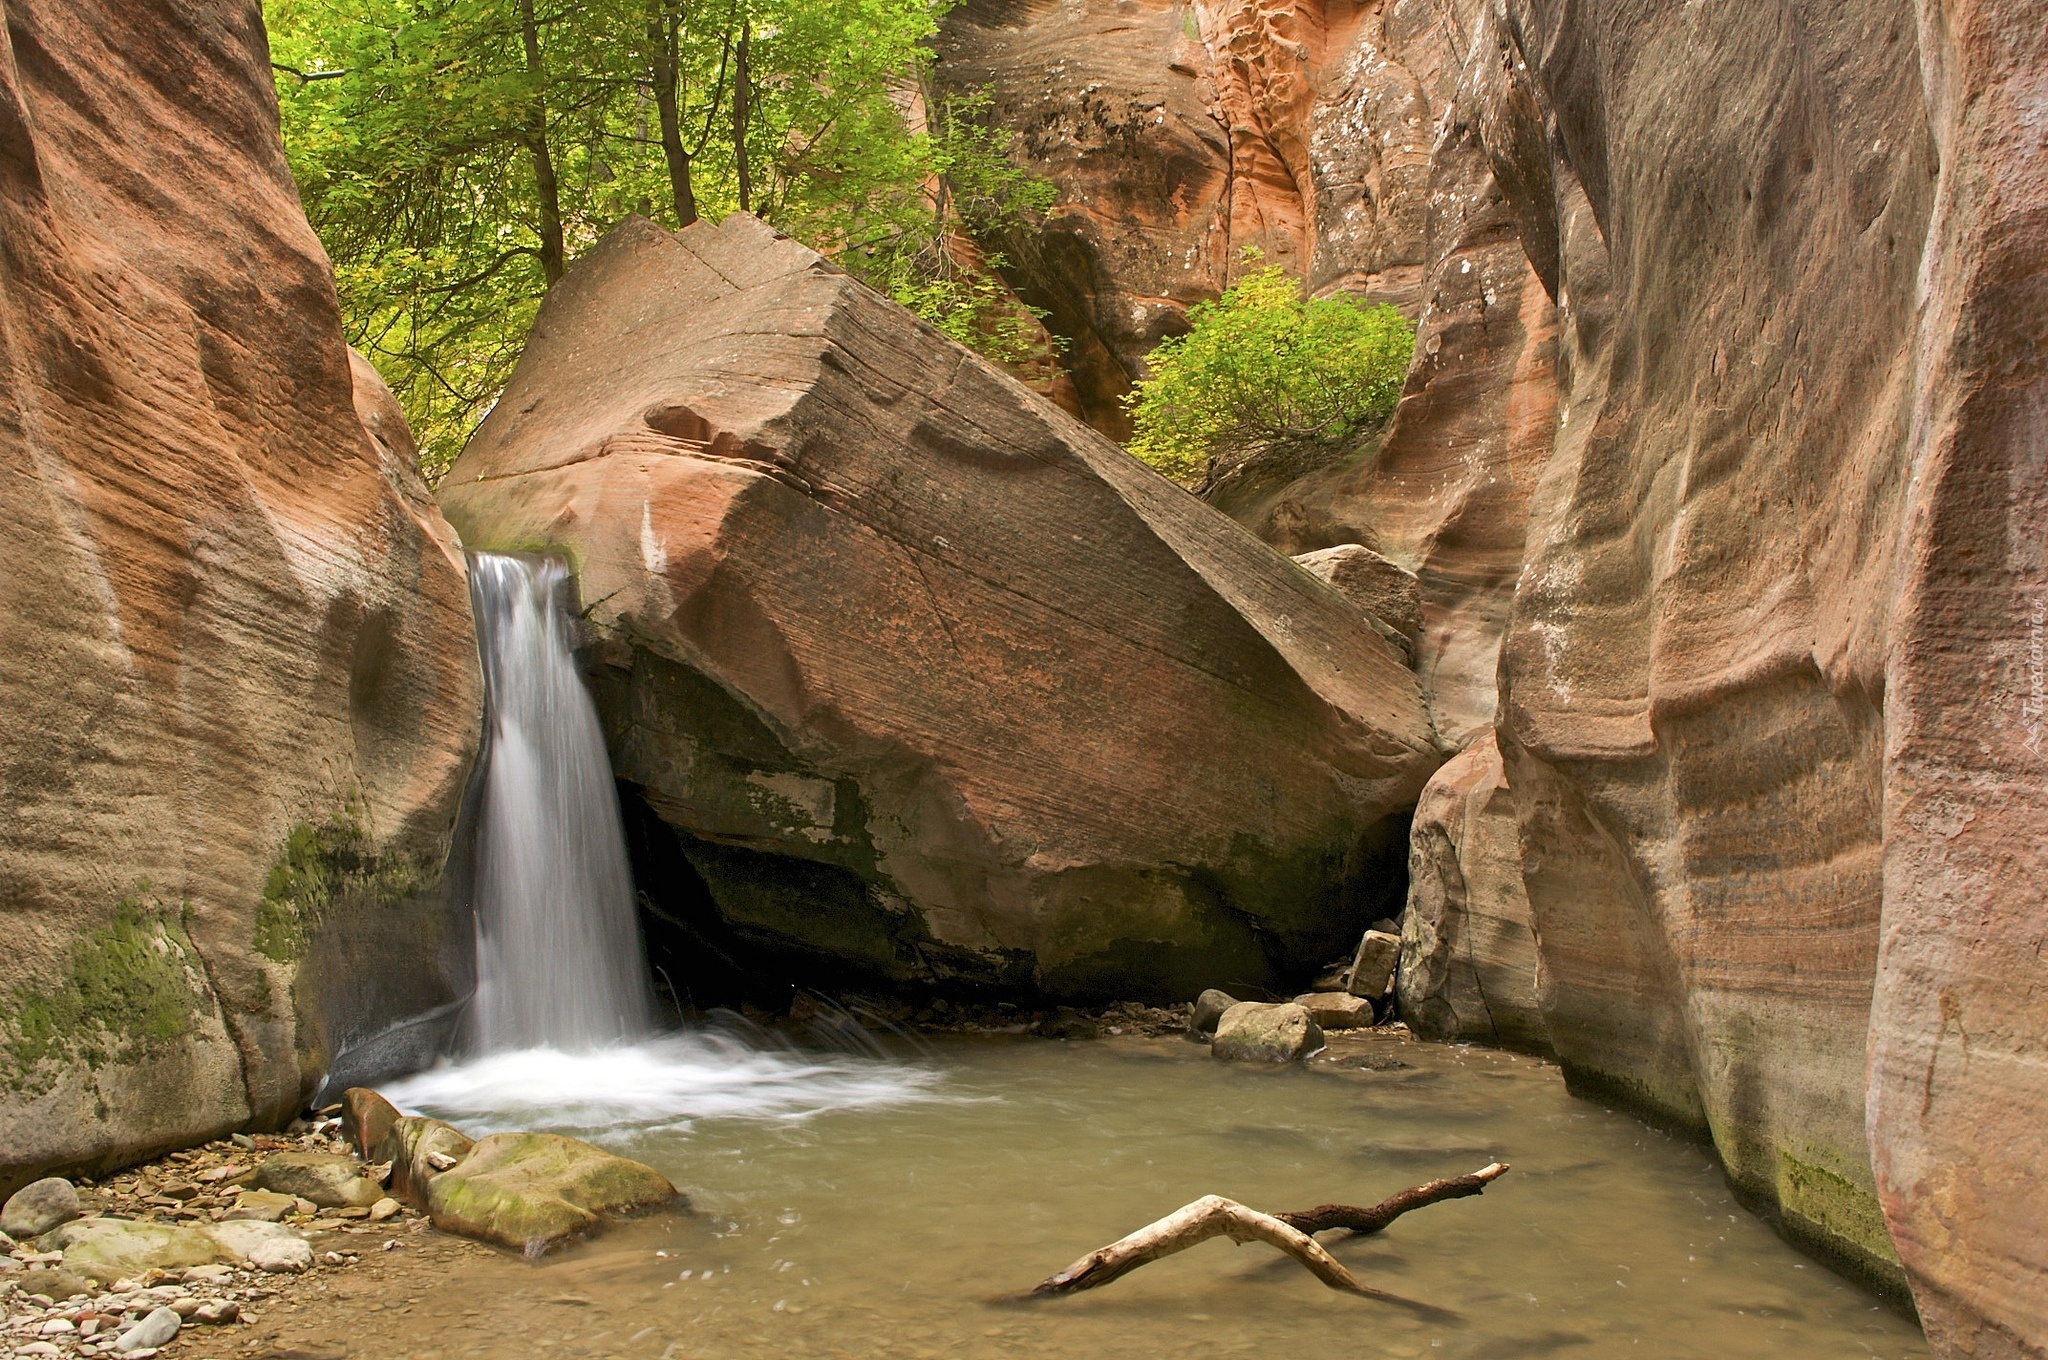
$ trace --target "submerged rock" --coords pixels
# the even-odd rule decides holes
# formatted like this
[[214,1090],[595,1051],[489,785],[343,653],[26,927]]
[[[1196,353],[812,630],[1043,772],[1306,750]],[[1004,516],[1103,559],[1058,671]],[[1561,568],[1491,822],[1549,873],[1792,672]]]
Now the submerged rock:
[[574,561],[604,666],[595,682],[642,857],[660,856],[654,906],[716,936],[725,952],[807,975],[1034,986],[1058,997],[1191,995],[1217,975],[1271,985],[1340,951],[1398,896],[1405,813],[1439,759],[1415,676],[1355,610],[1250,535],[950,340],[749,216],[669,232],[634,218],[583,257],[550,297],[510,386],[439,491],[471,548],[553,549]]
[[1218,1024],[1211,1050],[1214,1057],[1234,1060],[1282,1063],[1305,1058],[1324,1047],[1324,1036],[1308,1010],[1299,1004],[1242,1002],[1226,1010]]
[[1042,1037],[1063,1040],[1093,1040],[1098,1038],[1100,1033],[1099,1027],[1094,1019],[1071,1008],[1060,1008],[1056,1013],[1040,1023],[1035,1030]]
[[8,1197],[0,1211],[0,1230],[15,1238],[36,1237],[78,1216],[81,1207],[76,1189],[68,1179],[49,1177],[34,1182]]
[[593,1230],[609,1217],[674,1203],[681,1197],[672,1184],[653,1169],[572,1138],[546,1133],[494,1134],[479,1140],[460,1163],[435,1177],[429,1190],[429,1208],[435,1227],[520,1249],[537,1251],[564,1238]]

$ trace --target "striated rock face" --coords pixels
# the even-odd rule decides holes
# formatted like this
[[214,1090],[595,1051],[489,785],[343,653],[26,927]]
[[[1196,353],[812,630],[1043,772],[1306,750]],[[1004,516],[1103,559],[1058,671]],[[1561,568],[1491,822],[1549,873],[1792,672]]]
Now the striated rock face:
[[1796,14],[1770,6],[1651,10],[1519,0],[1498,11],[1481,36],[1482,135],[1529,254],[1560,300],[1562,404],[1554,449],[1531,504],[1528,551],[1500,664],[1502,751],[1520,819],[1523,868],[1542,953],[1544,1019],[1570,1074],[1711,1132],[1737,1185],[1780,1212],[1787,1226],[1882,1277],[1907,1278],[1942,1354],[2039,1355],[2048,1335],[2041,1114],[2048,1106],[2039,846],[2048,793],[2035,727],[2048,437],[2041,260],[2048,247],[2048,141],[2039,133],[2047,36],[2036,5],[1997,2],[1959,10],[1851,0]]
[[1492,1043],[1541,1054],[1551,1049],[1540,1006],[1539,961],[1529,902],[1524,890],[1515,807],[1492,732],[1487,731],[1435,773],[1417,805],[1411,835],[1409,891],[1398,980],[1400,1016],[1423,1038]]
[[1430,0],[1361,7],[1318,0],[1285,6],[1248,0],[1075,0],[971,0],[948,13],[940,40],[940,80],[956,88],[990,90],[996,124],[1018,131],[1020,155],[1061,190],[1046,229],[999,243],[1025,299],[1050,311],[1049,326],[1066,339],[1079,399],[1089,422],[1117,437],[1130,428],[1120,403],[1157,339],[1184,329],[1186,306],[1216,295],[1237,272],[1246,246],[1306,276],[1316,288],[1341,288],[1415,310],[1421,299],[1426,178],[1433,125],[1456,74],[1455,35]]
[[[1957,8],[1900,0],[1708,7],[1523,0],[1358,10],[1197,0],[1165,82],[1162,39],[1108,43],[1111,5],[981,5],[948,21],[955,61],[994,77],[1009,110],[1068,107],[1031,84],[1093,19],[1087,70],[1143,111],[1155,85],[1205,105],[1219,128],[1206,194],[1176,197],[1174,253],[1151,260],[1100,245],[1164,217],[1113,196],[1187,105],[1122,139],[1079,129],[1040,159],[1070,205],[1060,224],[1092,301],[1055,324],[1101,337],[1118,298],[1212,293],[1231,266],[1215,239],[1254,240],[1311,282],[1395,299],[1418,317],[1418,351],[1397,416],[1376,447],[1294,482],[1227,485],[1216,502],[1289,554],[1359,542],[1416,574],[1423,606],[1415,663],[1444,743],[1500,742],[1444,769],[1416,823],[1416,889],[1512,903],[1523,877],[1541,959],[1540,1016],[1572,1078],[1712,1133],[1737,1184],[1801,1235],[1914,1292],[1935,1343],[1949,1355],[2048,1354],[2041,1114],[2048,1106],[2042,1003],[2043,630],[2047,180],[2040,6],[2009,0]],[[1125,375],[1142,371],[1135,340],[1115,351]],[[1027,258],[1026,290],[1056,283]],[[1503,803],[1515,806],[1517,873]]]
[[2048,1107],[2048,991],[2042,985],[2048,933],[2048,555],[2048,153],[2048,29],[2037,5],[2009,0],[1967,7],[1915,8],[1930,131],[1941,168],[1911,301],[1917,312],[1895,602],[1889,612],[1884,669],[1883,896],[1871,1027],[1868,1124],[1880,1198],[1931,1340],[1943,1354],[1995,1358],[2048,1354],[2048,1141],[2039,1136]]
[[1409,808],[1438,760],[1413,674],[1343,599],[1065,414],[749,217],[670,234],[640,219],[619,228],[552,294],[509,390],[440,489],[443,503],[471,546],[567,553],[609,663],[596,688],[613,734],[615,769],[655,820],[639,817],[641,880],[671,894],[662,908],[789,968],[1083,994],[1192,996],[1209,982],[1305,974],[1393,904]]
[[18,0],[0,40],[0,671],[0,1189],[56,1166],[90,1170],[290,1113],[355,1027],[450,999],[436,951],[468,943],[437,886],[478,725],[479,690],[462,565],[447,526],[403,464],[403,427],[367,375],[353,380],[325,260],[302,215],[282,155],[260,16],[247,4],[130,5],[79,0]]

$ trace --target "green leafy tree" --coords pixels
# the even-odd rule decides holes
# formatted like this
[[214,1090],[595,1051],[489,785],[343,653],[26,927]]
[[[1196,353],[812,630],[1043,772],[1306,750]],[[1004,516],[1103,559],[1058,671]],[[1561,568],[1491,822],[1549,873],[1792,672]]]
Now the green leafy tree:
[[1203,491],[1250,462],[1287,459],[1306,464],[1335,454],[1383,424],[1395,407],[1414,348],[1414,329],[1396,308],[1339,297],[1305,301],[1294,278],[1248,253],[1249,270],[1216,300],[1190,308],[1188,333],[1162,341],[1147,358],[1151,372],[1126,399],[1136,427],[1129,451],[1177,481]]
[[960,232],[1019,221],[1049,203],[1051,189],[1011,165],[1007,137],[981,128],[973,100],[937,105],[925,94],[938,11],[923,0],[270,0],[268,13],[288,155],[311,221],[333,259],[349,337],[383,372],[407,409],[429,478],[443,471],[507,380],[543,296],[579,252],[636,210],[677,226],[742,207],[757,213],[988,354],[1011,359],[1042,338],[1035,317],[994,280],[995,265],[957,249]]

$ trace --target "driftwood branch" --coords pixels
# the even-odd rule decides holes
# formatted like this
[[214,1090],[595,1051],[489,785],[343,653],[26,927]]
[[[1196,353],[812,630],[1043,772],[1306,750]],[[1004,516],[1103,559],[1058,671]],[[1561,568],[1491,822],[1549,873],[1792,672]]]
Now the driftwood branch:
[[1237,1242],[1264,1241],[1293,1257],[1331,1288],[1359,1292],[1359,1283],[1312,1238],[1278,1219],[1219,1196],[1205,1196],[1164,1218],[1086,1256],[1036,1287],[1033,1294],[1044,1295],[1070,1293],[1105,1285],[1144,1264],[1218,1236],[1227,1236]]
[[1378,1204],[1367,1208],[1335,1204],[1327,1204],[1296,1213],[1277,1214],[1272,1217],[1304,1233],[1311,1234],[1342,1228],[1361,1235],[1380,1232],[1404,1213],[1436,1202],[1481,1194],[1489,1183],[1510,1169],[1507,1164],[1493,1163],[1475,1173],[1437,1180],[1399,1192]]
[[1145,1264],[1221,1235],[1238,1242],[1263,1241],[1294,1258],[1330,1288],[1373,1295],[1312,1238],[1315,1232],[1343,1228],[1359,1233],[1377,1233],[1403,1214],[1428,1204],[1482,1193],[1486,1185],[1510,1169],[1506,1164],[1494,1163],[1473,1174],[1439,1180],[1405,1190],[1370,1208],[1330,1204],[1299,1213],[1268,1215],[1219,1196],[1206,1196],[1084,1257],[1038,1285],[1032,1292],[1036,1296],[1060,1295],[1103,1286]]

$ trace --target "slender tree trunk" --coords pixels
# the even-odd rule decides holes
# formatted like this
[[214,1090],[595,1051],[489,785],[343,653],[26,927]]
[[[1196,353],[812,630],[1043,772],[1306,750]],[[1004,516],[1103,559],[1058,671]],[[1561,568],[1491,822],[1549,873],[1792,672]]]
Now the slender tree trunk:
[[670,179],[673,203],[679,228],[688,226],[699,218],[691,178],[691,159],[683,144],[680,122],[679,93],[679,30],[674,20],[655,19],[649,22],[650,75],[658,110],[661,133],[660,140]]
[[739,209],[752,212],[750,172],[747,147],[747,133],[751,99],[749,61],[750,19],[743,15],[737,46],[732,112],[732,122]]
[[558,181],[549,146],[544,69],[542,64],[534,0],[521,0],[522,33],[527,71],[534,82],[534,91],[528,108],[526,140],[533,163],[539,206],[540,257],[546,282],[550,287],[566,273],[566,251]]

